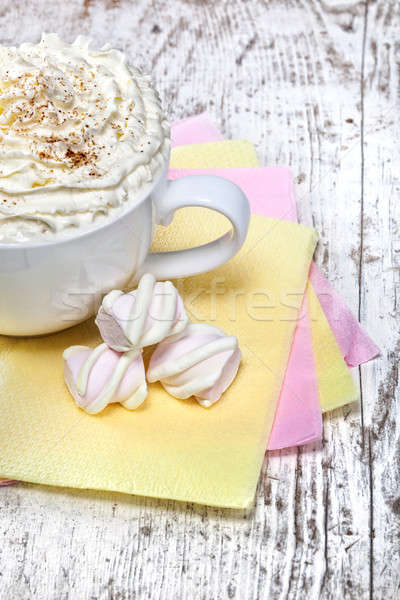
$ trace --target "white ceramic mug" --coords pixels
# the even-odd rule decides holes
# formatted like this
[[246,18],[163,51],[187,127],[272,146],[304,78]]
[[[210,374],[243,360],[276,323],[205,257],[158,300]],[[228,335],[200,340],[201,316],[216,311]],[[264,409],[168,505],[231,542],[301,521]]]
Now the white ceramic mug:
[[[168,183],[166,169],[163,174],[142,190],[137,200],[120,216],[99,227],[65,239],[18,244],[0,244],[0,334],[21,336],[45,334],[62,330],[85,320],[94,314],[103,295],[113,289],[121,289],[145,272],[152,272],[157,279],[177,278],[209,271],[226,262],[240,249],[246,237],[249,220],[249,204],[242,190],[231,182],[219,177],[204,175],[190,176]],[[232,222],[232,230],[220,238],[202,246],[180,251],[149,254],[155,224],[169,225],[176,210],[186,206],[205,207],[220,212]]]

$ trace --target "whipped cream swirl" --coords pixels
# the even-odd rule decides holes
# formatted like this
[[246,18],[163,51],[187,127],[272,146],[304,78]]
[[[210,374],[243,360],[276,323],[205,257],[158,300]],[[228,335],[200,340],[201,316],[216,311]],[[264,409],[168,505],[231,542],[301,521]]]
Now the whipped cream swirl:
[[134,201],[138,191],[164,168],[169,151],[169,129],[162,112],[158,96],[151,86],[148,78],[127,65],[125,56],[107,45],[100,50],[91,49],[89,40],[79,36],[71,46],[52,34],[43,36],[38,44],[23,44],[18,47],[0,47],[0,242],[22,242],[43,237],[51,239],[56,235],[73,234],[79,229],[95,226],[117,214]]

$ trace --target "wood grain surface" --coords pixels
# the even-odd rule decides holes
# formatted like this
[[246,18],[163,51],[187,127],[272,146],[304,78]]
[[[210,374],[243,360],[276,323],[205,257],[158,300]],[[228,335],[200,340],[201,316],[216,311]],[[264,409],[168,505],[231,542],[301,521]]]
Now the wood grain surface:
[[398,385],[400,278],[399,193],[400,3],[396,0],[361,1],[349,0],[162,0],[156,1],[0,0],[0,42],[8,44],[38,40],[42,31],[56,31],[70,41],[78,34],[90,35],[98,45],[108,42],[126,52],[132,62],[152,74],[171,120],[208,109],[227,137],[251,139],[264,165],[290,165],[296,174],[298,205],[302,222],[314,225],[322,235],[316,260],[382,349],[382,356],[358,372],[363,402],[326,415],[324,419],[324,438],[321,445],[270,453],[266,459],[253,512],[245,513],[112,494],[57,489],[25,484],[0,489],[0,599],[202,599],[396,599],[400,597],[400,402]]

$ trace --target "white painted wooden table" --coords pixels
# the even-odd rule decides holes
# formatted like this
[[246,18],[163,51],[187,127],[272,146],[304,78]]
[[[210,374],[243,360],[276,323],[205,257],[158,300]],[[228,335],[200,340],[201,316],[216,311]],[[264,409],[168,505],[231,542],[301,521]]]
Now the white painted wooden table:
[[302,221],[314,225],[322,235],[316,260],[382,348],[382,358],[362,368],[359,374],[362,396],[361,406],[350,406],[325,416],[323,445],[268,454],[259,486],[255,511],[244,513],[113,494],[56,489],[24,484],[0,490],[0,598],[5,599],[204,599],[378,599],[391,600],[400,597],[400,402],[398,386],[400,277],[399,194],[400,3],[396,0],[247,0],[162,0],[158,1],[0,0],[0,40],[6,44],[38,39],[42,30],[57,31],[71,41],[79,33],[92,36],[97,44],[109,42],[127,52],[131,61],[152,74],[171,120],[208,109],[228,137],[251,139],[265,165],[290,164],[297,176],[299,209]]

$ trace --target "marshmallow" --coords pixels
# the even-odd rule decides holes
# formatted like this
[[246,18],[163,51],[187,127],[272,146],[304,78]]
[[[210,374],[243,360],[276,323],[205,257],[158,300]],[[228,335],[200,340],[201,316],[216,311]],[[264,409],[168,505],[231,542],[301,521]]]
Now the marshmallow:
[[63,354],[64,364],[64,375],[67,386],[78,406],[90,414],[100,413],[109,403],[119,402],[126,408],[131,410],[140,406],[147,396],[147,388],[143,360],[141,354],[136,350],[121,354],[109,348],[103,343],[93,349],[86,346],[72,346],[66,349]]
[[218,401],[224,391],[229,387],[236,375],[241,358],[241,354],[236,337],[226,335],[223,331],[213,326],[195,323],[187,326],[182,336],[177,339],[165,340],[158,345],[151,358],[147,373],[147,380],[151,382],[160,381],[167,392],[177,398],[186,399],[193,395],[202,407],[208,407]]
[[187,315],[181,298],[173,284],[169,281],[163,282],[156,282],[154,276],[146,274],[140,280],[137,289],[124,295],[123,291],[114,290],[105,296],[95,321],[106,344],[117,351],[123,352],[155,344],[171,336],[176,336],[182,333],[190,321]]

